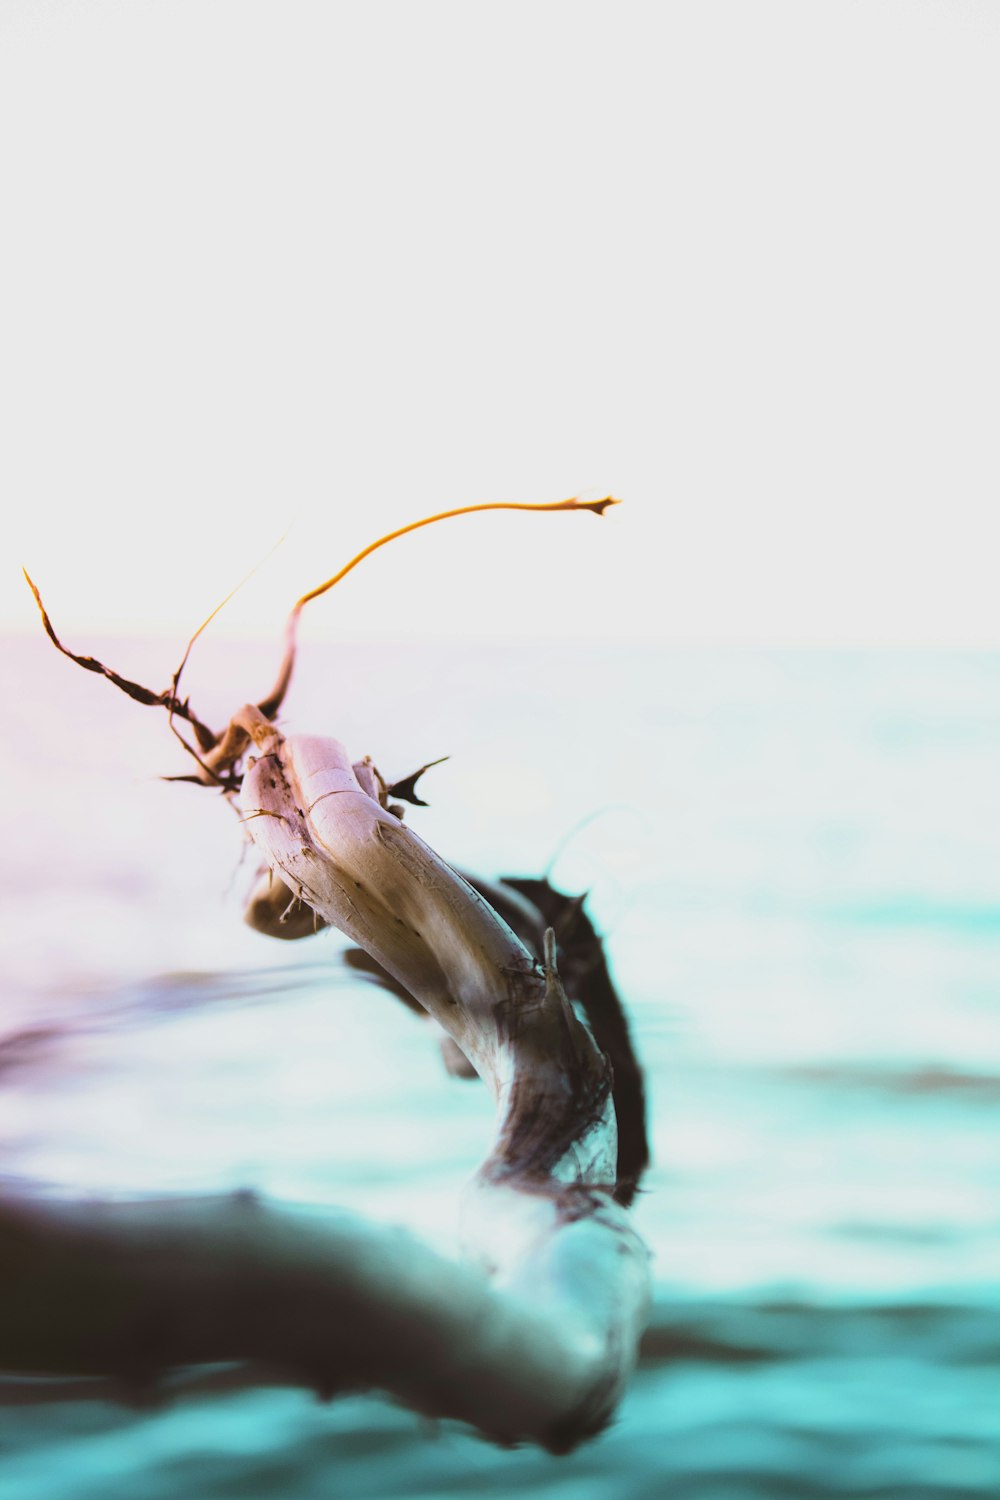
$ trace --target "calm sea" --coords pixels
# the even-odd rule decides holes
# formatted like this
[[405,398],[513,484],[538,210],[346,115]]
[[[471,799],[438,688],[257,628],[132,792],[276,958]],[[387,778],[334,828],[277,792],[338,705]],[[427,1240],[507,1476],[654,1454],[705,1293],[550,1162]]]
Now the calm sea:
[[[448,860],[485,875],[544,873],[567,890],[588,889],[649,1075],[655,1162],[636,1216],[655,1253],[656,1303],[636,1382],[612,1430],[568,1459],[496,1450],[454,1426],[434,1427],[374,1396],[324,1405],[296,1391],[187,1395],[140,1412],[85,1398],[26,1404],[17,1382],[0,1387],[0,1493],[15,1500],[308,1500],[314,1497],[560,1496],[562,1500],[834,1500],[995,1500],[1000,1493],[1000,655],[928,652],[670,651],[603,645],[344,644],[305,649],[284,720],[288,728],[335,735],[394,779],[443,754],[409,820]],[[205,790],[156,779],[187,768],[161,713],[130,702],[35,639],[4,644],[3,1006],[0,1015],[0,1173],[65,1194],[196,1192],[249,1185],[278,1199],[341,1204],[452,1244],[458,1192],[490,1141],[490,1107],[480,1086],[447,1078],[423,1026],[389,996],[349,978],[329,932],[295,945],[270,942],[240,924],[241,896],[253,868],[231,810]],[[187,683],[200,714],[217,722],[270,685],[275,647],[205,643]],[[151,642],[81,642],[130,676],[164,687],[176,653]]]

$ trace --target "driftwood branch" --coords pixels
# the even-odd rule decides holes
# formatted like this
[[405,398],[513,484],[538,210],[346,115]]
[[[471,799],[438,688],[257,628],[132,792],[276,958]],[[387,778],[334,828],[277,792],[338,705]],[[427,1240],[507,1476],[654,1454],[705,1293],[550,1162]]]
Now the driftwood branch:
[[[0,1272],[6,1305],[0,1324],[0,1367],[38,1377],[103,1377],[134,1393],[180,1366],[236,1362],[249,1380],[292,1379],[327,1395],[343,1389],[381,1388],[422,1412],[465,1420],[498,1441],[532,1440],[563,1452],[609,1421],[633,1365],[648,1303],[648,1256],[625,1211],[646,1161],[641,1074],[597,942],[578,905],[541,882],[520,881],[493,888],[466,880],[404,824],[393,794],[416,801],[416,775],[388,787],[369,760],[354,762],[337,740],[284,736],[272,722],[290,681],[300,609],[405,526],[371,546],[293,608],[279,681],[268,697],[239,711],[219,736],[205,728],[178,696],[182,662],[166,694],[155,695],[61,646],[43,609],[45,627],[58,648],[146,703],[158,703],[196,728],[201,771],[233,800],[265,866],[247,915],[260,930],[297,938],[329,923],[353,939],[371,971],[433,1019],[446,1039],[450,1067],[477,1072],[497,1098],[495,1143],[465,1196],[465,1264],[445,1259],[401,1233],[372,1228],[341,1215],[260,1203],[250,1194],[218,1199],[72,1205],[30,1198],[0,1202]],[[606,501],[539,507],[467,507],[604,510]]]

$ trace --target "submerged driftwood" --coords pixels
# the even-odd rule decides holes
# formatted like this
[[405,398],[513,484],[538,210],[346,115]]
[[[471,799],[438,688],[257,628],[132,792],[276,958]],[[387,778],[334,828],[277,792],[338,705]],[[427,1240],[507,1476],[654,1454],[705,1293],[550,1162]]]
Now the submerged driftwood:
[[[273,722],[291,677],[298,614],[372,548],[300,601],[290,617],[285,659],[271,695],[239,711],[220,735],[210,730],[178,695],[183,662],[166,693],[157,696],[91,660],[65,652],[145,703],[162,705],[193,728],[198,771],[189,778],[219,788],[237,807],[267,869],[248,913],[260,929],[298,937],[325,922],[351,937],[369,970],[421,1007],[442,1030],[454,1070],[475,1069],[497,1100],[496,1141],[466,1194],[464,1221],[468,1264],[446,1260],[402,1233],[375,1229],[344,1216],[259,1203],[252,1195],[203,1200],[71,1205],[30,1199],[0,1203],[0,1269],[9,1305],[0,1321],[0,1367],[34,1376],[103,1376],[135,1390],[177,1366],[239,1361],[248,1380],[293,1379],[324,1393],[379,1387],[428,1415],[458,1417],[500,1441],[533,1440],[561,1452],[596,1431],[610,1419],[634,1363],[648,1302],[647,1252],[625,1211],[646,1161],[641,1077],[596,939],[578,904],[531,880],[490,888],[461,876],[403,823],[393,795],[415,800],[415,777],[388,788],[369,760],[355,761],[336,740],[283,735]],[[567,995],[557,965],[557,927],[568,981],[580,1015]],[[605,501],[543,508],[604,510]],[[46,631],[63,648],[43,610]]]

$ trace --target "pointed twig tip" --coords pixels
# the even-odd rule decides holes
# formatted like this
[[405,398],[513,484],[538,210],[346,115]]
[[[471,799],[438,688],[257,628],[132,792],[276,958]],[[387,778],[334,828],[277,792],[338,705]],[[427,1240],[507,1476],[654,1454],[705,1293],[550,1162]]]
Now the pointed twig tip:
[[44,612],[39,590],[26,568],[22,564],[22,574],[31,592],[40,611]]
[[578,501],[578,508],[588,510],[599,516],[603,516],[604,512],[610,507],[622,503],[620,499],[609,495],[595,501]]
[[423,807],[429,806],[416,792],[416,784],[423,774],[430,769],[447,761],[450,757],[446,755],[423,765],[417,771],[406,777],[391,784],[387,790],[388,795],[396,797],[409,802],[413,805]]

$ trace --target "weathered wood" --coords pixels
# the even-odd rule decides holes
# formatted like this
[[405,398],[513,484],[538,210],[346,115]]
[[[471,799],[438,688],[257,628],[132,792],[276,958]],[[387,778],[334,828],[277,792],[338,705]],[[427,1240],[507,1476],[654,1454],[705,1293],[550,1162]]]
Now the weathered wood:
[[[136,698],[192,725],[199,780],[235,800],[267,871],[252,895],[247,919],[276,936],[297,937],[328,923],[351,937],[372,969],[432,1018],[448,1039],[450,1066],[473,1066],[497,1097],[494,1144],[464,1198],[465,1263],[445,1259],[400,1231],[379,1230],[342,1214],[261,1203],[253,1196],[108,1203],[61,1203],[28,1197],[0,1200],[0,1367],[26,1375],[101,1378],[133,1398],[176,1367],[236,1362],[249,1383],[291,1379],[326,1395],[345,1389],[382,1389],[428,1415],[459,1418],[499,1441],[531,1440],[564,1452],[609,1421],[633,1366],[649,1297],[648,1254],[624,1210],[646,1161],[641,1077],[610,980],[587,991],[590,1022],[568,1000],[557,966],[557,925],[578,996],[594,966],[592,932],[550,888],[507,887],[502,901],[510,926],[478,887],[454,870],[402,822],[392,794],[416,800],[415,775],[389,788],[368,760],[354,762],[337,740],[284,736],[272,723],[291,679],[298,614],[376,548],[418,526],[468,511],[497,508],[604,511],[609,499],[542,506],[476,505],[422,520],[380,539],[295,605],[288,622],[285,657],[270,695],[236,713],[221,735],[207,729],[178,695],[186,654],[166,693],[155,694],[62,647],[35,591],[45,628],[58,649]],[[616,1103],[628,1128],[619,1152]],[[622,1075],[614,1093],[612,1059]]]

